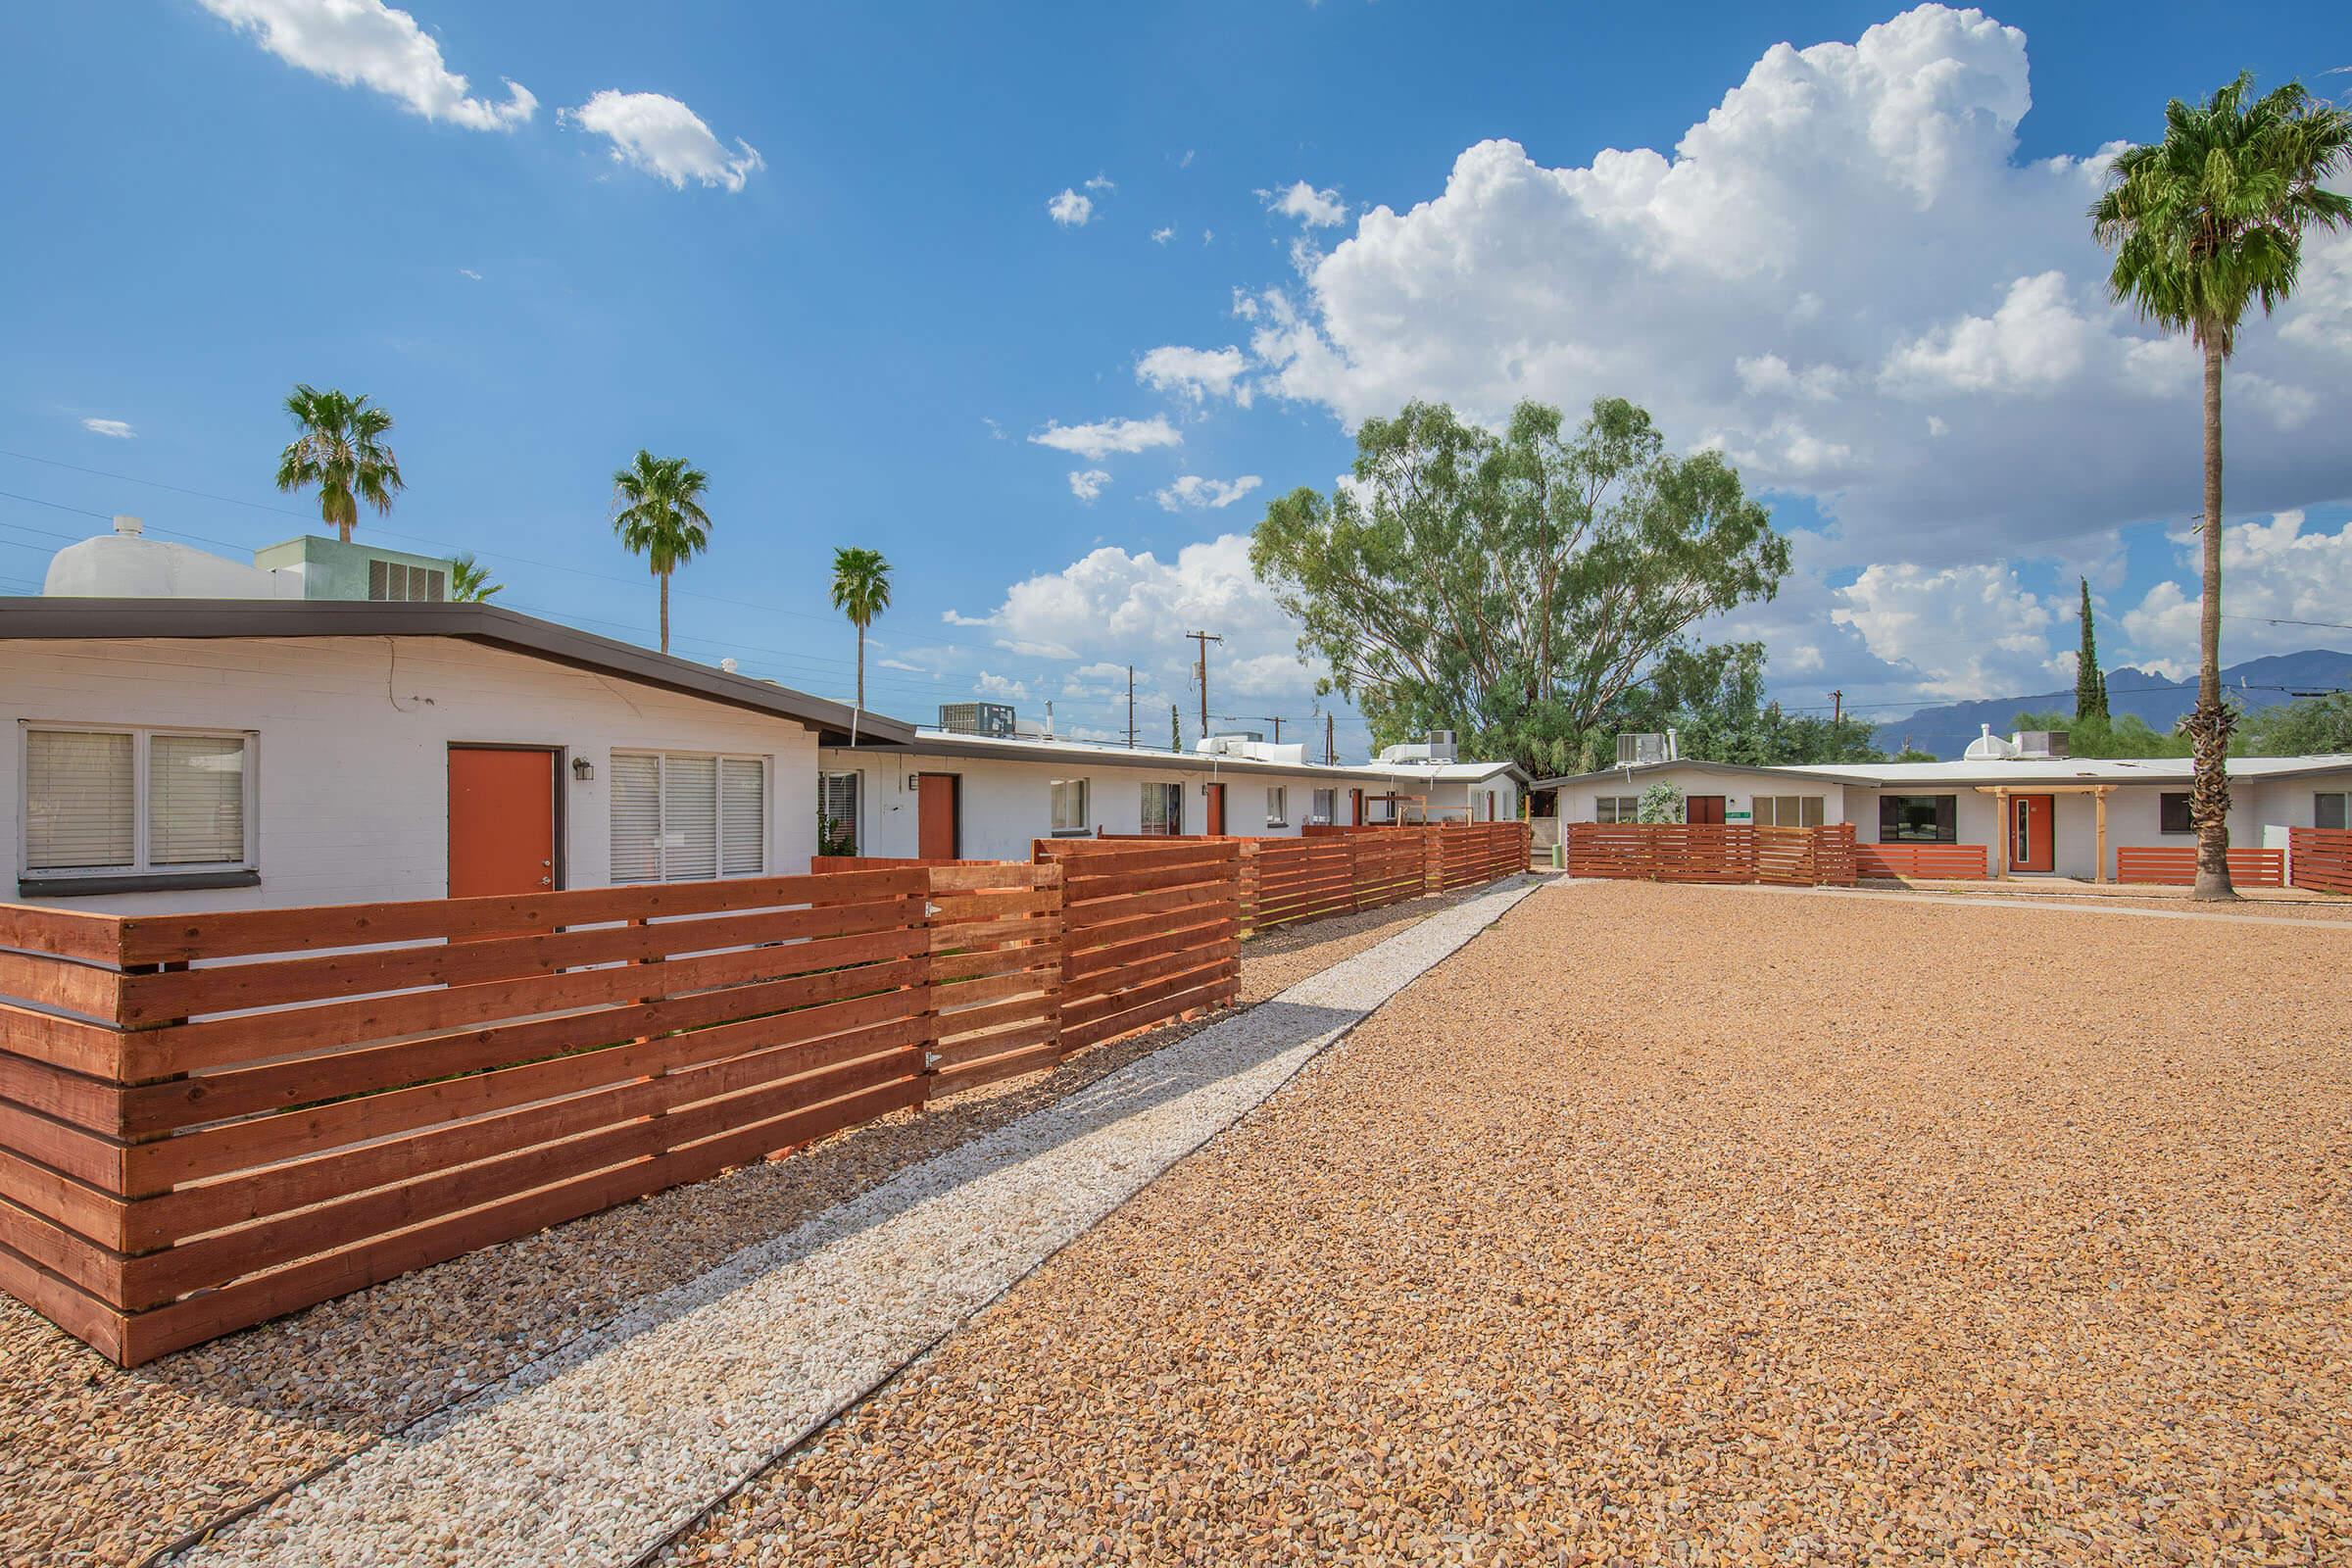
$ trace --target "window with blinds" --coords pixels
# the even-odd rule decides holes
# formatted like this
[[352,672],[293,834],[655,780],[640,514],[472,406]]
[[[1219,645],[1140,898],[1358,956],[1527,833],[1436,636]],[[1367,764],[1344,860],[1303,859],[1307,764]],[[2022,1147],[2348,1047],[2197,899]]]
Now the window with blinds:
[[1310,820],[1315,823],[1328,825],[1336,820],[1338,791],[1333,789],[1316,789],[1312,792]]
[[26,727],[24,734],[24,869],[47,875],[119,875],[251,866],[252,736],[131,729],[114,730]]
[[1282,827],[1288,825],[1287,798],[1287,786],[1268,786],[1265,791],[1266,801],[1266,814],[1265,825],[1269,827]]
[[765,760],[709,755],[614,752],[612,761],[610,876],[614,883],[683,881],[761,874],[765,869]]
[[819,854],[855,856],[859,853],[859,825],[860,774],[853,771],[821,774],[819,781]]
[[1057,836],[1079,836],[1089,831],[1088,780],[1082,778],[1051,780],[1050,785],[1051,831]]
[[1810,828],[1825,825],[1825,798],[1818,796],[1755,796],[1752,801],[1752,822],[1758,826],[1798,827]]

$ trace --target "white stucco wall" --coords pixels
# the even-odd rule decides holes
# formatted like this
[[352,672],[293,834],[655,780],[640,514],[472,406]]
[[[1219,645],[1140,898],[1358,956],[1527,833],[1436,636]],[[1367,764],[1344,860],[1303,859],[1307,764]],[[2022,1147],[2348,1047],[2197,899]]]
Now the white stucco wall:
[[[559,783],[564,794],[565,886],[588,887],[609,881],[611,755],[614,748],[735,753],[768,758],[768,872],[805,872],[815,840],[815,734],[794,721],[452,639],[309,638],[0,644],[0,790],[6,791],[5,894],[15,898],[22,851],[24,724],[28,721],[194,727],[257,731],[259,887],[35,900],[100,909],[227,908],[445,897],[447,884],[447,748],[453,741],[564,747]],[[575,781],[568,762],[583,757],[595,765],[594,781]]]
[[[919,751],[855,751],[836,747],[823,750],[820,765],[824,772],[856,772],[860,776],[860,852],[875,857],[912,857],[918,854],[918,808],[913,776],[927,771],[960,776],[961,858],[1027,859],[1036,839],[1052,836],[1051,783],[1057,778],[1085,778],[1089,784],[1089,828],[1119,835],[1141,831],[1145,782],[1183,784],[1183,830],[1198,834],[1205,829],[1204,769],[1104,764],[1080,753],[1063,760],[1005,760],[924,754]],[[1363,780],[1321,778],[1311,774],[1219,773],[1226,788],[1226,833],[1245,836],[1298,836],[1309,818],[1316,788],[1334,789],[1337,820],[1348,820],[1350,788],[1379,789]],[[1288,787],[1287,819],[1279,828],[1265,823],[1265,791],[1270,784]]]
[[1718,773],[1697,768],[1669,766],[1639,773],[1631,783],[1621,776],[1565,785],[1557,791],[1556,813],[1561,821],[1590,823],[1597,820],[1596,801],[1604,796],[1637,798],[1659,781],[1670,784],[1683,795],[1724,796],[1728,819],[1747,821],[1736,813],[1752,812],[1754,796],[1817,796],[1823,799],[1823,822],[1833,824],[1846,819],[1846,785],[1795,778],[1766,784],[1741,775]]

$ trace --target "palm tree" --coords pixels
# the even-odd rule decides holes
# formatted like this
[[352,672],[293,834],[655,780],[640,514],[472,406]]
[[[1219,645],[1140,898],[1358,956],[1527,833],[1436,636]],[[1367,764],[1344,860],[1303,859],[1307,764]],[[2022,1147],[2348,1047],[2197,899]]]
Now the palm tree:
[[363,499],[382,516],[390,512],[393,495],[405,487],[395,455],[382,441],[394,423],[389,414],[367,399],[298,383],[284,405],[301,432],[282,452],[275,481],[278,489],[289,492],[315,483],[318,488],[321,520],[336,529],[340,541],[349,544]]
[[471,554],[464,554],[453,559],[448,597],[454,602],[486,603],[503,590],[504,584],[489,582],[489,569],[479,564]]
[[2190,808],[2199,837],[2194,896],[2203,900],[2234,898],[2227,863],[2229,788],[2224,765],[2236,716],[2222,701],[2220,679],[2222,481],[2221,374],[2248,307],[2258,301],[2266,316],[2292,293],[2306,228],[2336,228],[2352,219],[2352,200],[2321,184],[2352,157],[2352,116],[2291,82],[2250,102],[2251,74],[2243,74],[2200,105],[2171,101],[2161,142],[2128,149],[2112,160],[2108,189],[2090,211],[2098,240],[2116,252],[2109,284],[2112,297],[2167,329],[2189,333],[2203,357],[2204,473],[2199,694],[2194,711],[2181,723],[2195,758]]
[[877,550],[845,546],[836,550],[831,594],[832,605],[843,612],[858,631],[857,693],[853,716],[852,742],[855,746],[858,715],[863,709],[863,664],[867,630],[875,616],[890,606],[890,565]]
[[651,571],[660,579],[660,646],[665,655],[669,647],[669,578],[675,569],[708,547],[710,519],[700,503],[708,484],[708,476],[681,458],[658,459],[642,449],[631,464],[613,474],[612,519],[615,531],[630,552],[647,558]]

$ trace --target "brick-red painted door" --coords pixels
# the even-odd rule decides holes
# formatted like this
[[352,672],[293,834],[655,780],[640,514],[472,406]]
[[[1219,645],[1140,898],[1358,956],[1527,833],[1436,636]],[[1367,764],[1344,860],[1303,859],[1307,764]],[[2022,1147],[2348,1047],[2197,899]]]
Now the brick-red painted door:
[[556,887],[555,796],[556,753],[543,749],[454,747],[448,753],[448,895],[453,898],[526,894]]
[[918,857],[927,859],[954,859],[958,856],[958,779],[956,775],[924,773],[918,779]]

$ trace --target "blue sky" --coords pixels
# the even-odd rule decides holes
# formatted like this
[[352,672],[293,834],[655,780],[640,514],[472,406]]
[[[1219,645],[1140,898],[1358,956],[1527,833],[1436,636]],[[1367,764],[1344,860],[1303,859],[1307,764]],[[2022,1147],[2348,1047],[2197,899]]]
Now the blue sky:
[[[2155,134],[2167,96],[2204,92],[2238,66],[2341,92],[2352,40],[2328,7],[2088,9],[1619,8],[1250,3],[993,12],[967,7],[416,5],[327,25],[311,0],[160,0],[13,13],[4,115],[12,145],[0,282],[16,305],[0,364],[0,590],[26,592],[53,548],[127,510],[157,532],[246,548],[303,530],[306,502],[269,488],[293,381],[369,393],[393,412],[409,491],[371,537],[475,549],[521,609],[650,641],[654,591],[610,534],[610,473],[642,444],[710,472],[714,548],[677,579],[677,651],[844,695],[853,639],[823,599],[831,548],[872,544],[898,564],[896,606],[876,628],[868,700],[909,717],[981,690],[1084,732],[1121,729],[1129,661],[1154,739],[1172,700],[1193,712],[1183,630],[1213,629],[1212,709],[1305,718],[1315,701],[1279,614],[1240,568],[1240,543],[1269,496],[1342,472],[1354,419],[1429,395],[1490,416],[1523,394],[1578,407],[1602,391],[1644,401],[1677,445],[1721,444],[1797,534],[1799,568],[1778,601],[1709,629],[1766,638],[1778,692],[1804,707],[1838,687],[1866,711],[2064,683],[2076,571],[2092,576],[2107,656],[2181,668],[2190,656],[2179,523],[2194,501],[2195,408],[2177,354],[2098,299],[2099,257],[2079,220],[2104,143]],[[2352,240],[2316,246],[2304,302],[2251,335],[2232,371],[2232,657],[2352,640],[2277,621],[2352,619],[2352,442],[2338,405],[2352,363]]]

